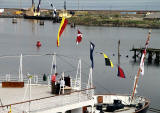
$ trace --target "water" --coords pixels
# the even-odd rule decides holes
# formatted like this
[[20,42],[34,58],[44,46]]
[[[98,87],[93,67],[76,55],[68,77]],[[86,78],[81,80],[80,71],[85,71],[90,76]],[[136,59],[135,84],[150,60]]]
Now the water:
[[[159,3],[160,5],[160,1],[158,0],[66,0],[67,5],[67,9],[72,9],[79,10],[77,9],[84,10],[160,10]],[[27,8],[31,7],[31,4],[32,0],[0,0],[0,8]],[[54,6],[58,9],[63,9],[64,3],[65,0],[42,0],[41,7],[42,8],[51,8],[50,6],[50,2],[52,2]],[[38,4],[38,0],[35,0],[36,5]]]
[[[52,53],[56,52],[58,54],[57,59],[57,70],[59,74],[64,70],[66,75],[74,76],[76,72],[77,61],[78,57],[82,59],[82,77],[84,81],[87,81],[90,66],[89,51],[90,46],[88,41],[92,41],[95,45],[95,52],[105,52],[112,61],[115,67],[113,68],[105,66],[103,56],[97,53],[94,53],[94,59],[95,65],[93,73],[94,83],[97,93],[117,93],[126,94],[131,93],[133,85],[134,77],[136,74],[138,69],[139,63],[134,63],[132,58],[133,54],[130,50],[133,46],[136,47],[143,47],[148,33],[149,29],[136,28],[114,27],[99,27],[77,26],[83,34],[83,39],[81,43],[77,46],[75,41],[76,37],[76,29],[70,28],[69,24],[60,39],[60,46],[58,49],[56,46],[56,41],[59,24],[54,22],[54,24],[50,21],[45,21],[45,26],[40,26],[38,21],[19,19],[17,24],[12,24],[12,19],[5,19],[1,18],[0,22],[0,76],[9,73],[16,75],[18,73],[19,65],[19,57],[2,58],[3,55],[16,56],[22,53],[23,55],[30,54],[43,54]],[[160,67],[153,64],[148,66],[146,61],[145,64],[145,72],[144,76],[140,76],[138,88],[138,94],[146,97],[151,100],[151,107],[159,109],[160,94],[159,85],[160,78],[159,73],[159,69]],[[23,73],[26,74],[27,72],[32,73],[38,73],[40,76],[45,73],[49,74],[50,72],[52,57],[50,56],[45,56],[35,57],[23,57]],[[117,77],[117,70],[116,66],[117,62],[117,46],[118,40],[121,40],[120,51],[121,55],[121,65],[126,75],[127,79],[122,79]],[[153,29],[151,36],[151,40],[148,46],[154,48],[159,48],[160,37],[160,30]],[[42,42],[42,47],[38,50],[35,45],[38,40]],[[126,57],[128,54],[129,58]],[[115,56],[112,55],[115,54]]]

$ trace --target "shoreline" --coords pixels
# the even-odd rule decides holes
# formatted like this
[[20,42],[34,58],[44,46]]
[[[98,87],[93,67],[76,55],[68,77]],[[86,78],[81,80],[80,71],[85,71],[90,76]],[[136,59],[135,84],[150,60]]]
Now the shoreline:
[[[144,17],[148,14],[155,13],[160,13],[160,11],[156,10],[70,10],[66,11],[69,13],[74,12],[74,13],[71,18],[68,18],[70,24],[90,26],[99,26],[118,27],[130,27],[145,28],[160,29],[160,18],[156,19],[147,19]],[[0,13],[0,18],[24,18],[25,12],[30,9],[9,8],[5,8],[3,13]],[[52,18],[53,15],[52,14],[53,10],[51,9],[41,9],[41,13],[43,17],[50,17]],[[62,12],[61,10],[57,10],[58,13]],[[49,19],[51,20],[53,19]]]
[[155,13],[159,13],[160,16],[160,13],[158,12],[139,11],[137,12],[130,11],[126,12],[122,11],[75,11],[75,15],[70,18],[69,19],[69,23],[72,24],[78,25],[95,26],[101,26],[118,27],[130,27],[145,28],[160,29],[160,17],[159,19],[155,18],[151,19],[147,19],[146,16],[148,14]]

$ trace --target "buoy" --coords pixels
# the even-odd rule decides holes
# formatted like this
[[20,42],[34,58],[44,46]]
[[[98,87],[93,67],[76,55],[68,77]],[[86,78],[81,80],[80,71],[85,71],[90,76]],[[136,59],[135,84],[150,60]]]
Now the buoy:
[[36,46],[39,47],[41,47],[41,42],[39,41],[38,40]]

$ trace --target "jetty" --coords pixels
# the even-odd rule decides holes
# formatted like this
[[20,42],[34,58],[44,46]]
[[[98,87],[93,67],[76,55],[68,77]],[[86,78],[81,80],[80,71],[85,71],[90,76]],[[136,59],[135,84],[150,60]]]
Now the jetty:
[[[152,63],[153,58],[155,57],[155,63],[158,64],[159,64],[160,60],[160,49],[152,48],[147,48],[146,52],[147,50],[147,54],[148,58],[147,56],[148,63]],[[136,58],[141,58],[142,54],[143,54],[144,48],[134,48],[134,47],[129,51],[133,51],[134,53],[133,58],[136,63]]]

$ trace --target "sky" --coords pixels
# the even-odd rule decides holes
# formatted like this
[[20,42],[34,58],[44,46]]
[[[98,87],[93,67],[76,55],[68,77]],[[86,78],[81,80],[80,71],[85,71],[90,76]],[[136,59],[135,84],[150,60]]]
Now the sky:
[[[88,9],[97,9],[102,10],[100,9],[109,10],[107,9],[111,10],[118,9],[123,10],[127,9],[132,10],[160,10],[160,0],[66,0],[68,10],[69,9],[78,9],[78,7],[79,5],[79,9],[83,10]],[[0,0],[0,8],[26,8],[31,7],[31,4],[32,0]],[[50,6],[50,2],[52,2],[57,9],[63,9],[64,1],[65,0],[40,0],[42,1],[41,6],[41,8],[47,8],[47,9],[51,8]],[[38,0],[35,0],[36,5],[38,2]]]

